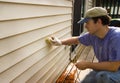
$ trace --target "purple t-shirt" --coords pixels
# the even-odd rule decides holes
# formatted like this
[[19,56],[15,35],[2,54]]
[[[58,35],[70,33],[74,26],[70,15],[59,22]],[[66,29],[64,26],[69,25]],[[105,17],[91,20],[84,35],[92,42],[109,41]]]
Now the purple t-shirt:
[[120,28],[114,27],[108,27],[110,28],[108,32],[104,38],[102,39],[101,39],[96,36],[92,35],[88,33],[86,33],[83,35],[79,36],[79,41],[83,44],[87,46],[91,45],[91,47],[92,45],[96,56],[99,61],[99,62],[104,61],[120,61]]

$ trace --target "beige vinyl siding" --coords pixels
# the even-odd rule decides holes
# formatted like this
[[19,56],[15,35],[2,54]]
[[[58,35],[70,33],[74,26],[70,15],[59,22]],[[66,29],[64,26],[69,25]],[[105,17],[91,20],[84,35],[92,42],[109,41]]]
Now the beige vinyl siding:
[[[95,3],[94,0],[85,0],[85,12],[89,9],[93,7],[94,7]],[[88,29],[84,28],[84,32],[87,32],[87,30]],[[84,12],[84,14],[85,14],[85,13]],[[84,25],[84,27],[85,27],[85,26]]]
[[[30,18],[42,16],[51,15],[57,15],[69,13],[71,12],[71,8],[67,7],[57,7],[44,5],[40,6],[42,5],[38,6],[40,5],[36,5],[34,6],[29,4],[29,5],[22,4],[24,5],[20,4],[14,4],[10,3],[12,4],[6,3],[1,3],[0,6],[2,9],[3,10],[0,17],[1,20],[6,20],[15,19]],[[6,9],[10,10],[14,10],[12,11],[6,11]]]
[[85,0],[85,9],[86,11],[91,8],[94,7],[95,3],[95,0]]
[[54,0],[4,0],[0,0],[0,11],[1,9],[0,16],[0,82],[3,83],[50,83],[54,83],[63,71],[67,66],[69,62],[69,58],[70,46],[54,46],[50,47],[46,44],[45,40],[46,38],[51,36],[55,36],[61,39],[71,37],[71,30],[72,22],[71,24],[72,16],[72,3],[71,1],[63,0],[58,0],[60,1]]

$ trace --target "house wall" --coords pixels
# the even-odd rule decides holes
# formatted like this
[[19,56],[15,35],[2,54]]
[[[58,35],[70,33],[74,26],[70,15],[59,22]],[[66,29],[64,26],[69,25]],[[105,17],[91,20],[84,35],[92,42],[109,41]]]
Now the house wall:
[[95,0],[85,0],[85,11],[86,11],[91,8],[95,6]]
[[62,0],[0,0],[0,82],[3,83],[55,83],[56,80],[67,66],[69,62],[69,57],[70,47],[68,46],[61,46],[57,47],[57,46],[50,47],[50,46],[46,44],[45,40],[46,38],[51,36],[55,36],[61,39],[71,37],[71,26],[72,14],[72,1]]
[[[95,6],[95,0],[85,0],[85,12],[89,9]],[[83,31],[86,32],[87,30],[86,28],[84,28],[84,30]],[[84,13],[85,14],[85,13]],[[85,27],[85,26],[84,26]]]

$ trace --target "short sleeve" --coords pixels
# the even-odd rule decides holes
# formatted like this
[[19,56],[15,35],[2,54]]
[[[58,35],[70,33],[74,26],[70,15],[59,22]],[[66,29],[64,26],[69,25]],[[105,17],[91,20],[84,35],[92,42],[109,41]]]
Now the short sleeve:
[[111,46],[111,54],[109,56],[109,60],[112,61],[120,61],[120,37],[114,37],[116,38],[112,39]]
[[87,46],[92,45],[91,39],[92,37],[89,33],[85,33],[85,34],[79,36],[79,40],[81,44],[82,42],[82,44]]

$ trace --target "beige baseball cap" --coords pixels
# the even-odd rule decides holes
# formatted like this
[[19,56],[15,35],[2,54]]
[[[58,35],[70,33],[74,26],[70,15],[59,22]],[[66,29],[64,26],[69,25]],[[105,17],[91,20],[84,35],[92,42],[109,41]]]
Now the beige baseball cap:
[[90,20],[88,19],[91,19],[93,17],[105,16],[108,15],[107,10],[101,7],[94,7],[90,9],[85,13],[84,19],[83,19],[77,22],[81,24],[82,24],[88,21]]

